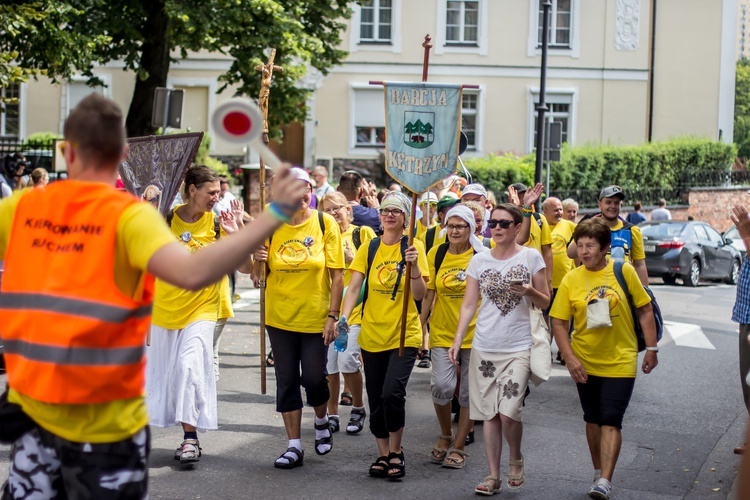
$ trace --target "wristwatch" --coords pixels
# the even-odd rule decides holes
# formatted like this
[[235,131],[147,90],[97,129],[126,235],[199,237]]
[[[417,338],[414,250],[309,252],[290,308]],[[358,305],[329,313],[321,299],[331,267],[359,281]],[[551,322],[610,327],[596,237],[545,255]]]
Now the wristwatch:
[[339,316],[330,314],[326,317],[333,319],[334,321],[338,321],[339,320]]
[[654,347],[648,346],[645,348],[648,352],[649,351],[657,353],[659,352],[659,350],[658,346],[652,346]]

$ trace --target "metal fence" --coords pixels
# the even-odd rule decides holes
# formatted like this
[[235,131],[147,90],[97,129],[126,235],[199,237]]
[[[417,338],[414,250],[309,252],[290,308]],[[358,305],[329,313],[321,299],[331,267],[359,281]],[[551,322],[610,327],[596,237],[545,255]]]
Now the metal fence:
[[17,153],[23,154],[27,162],[26,173],[30,173],[34,168],[41,167],[51,171],[52,169],[53,145],[43,146],[35,144],[30,144],[26,142],[20,142],[15,138],[6,138],[0,137],[0,170],[5,173],[6,158]]

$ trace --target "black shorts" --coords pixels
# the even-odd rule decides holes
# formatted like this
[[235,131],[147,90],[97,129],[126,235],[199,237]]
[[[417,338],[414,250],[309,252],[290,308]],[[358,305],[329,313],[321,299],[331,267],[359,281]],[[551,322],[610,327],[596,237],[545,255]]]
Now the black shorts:
[[610,426],[622,429],[622,421],[632,395],[635,382],[635,378],[614,378],[589,375],[586,384],[577,383],[577,388],[584,415],[585,422],[602,426]]

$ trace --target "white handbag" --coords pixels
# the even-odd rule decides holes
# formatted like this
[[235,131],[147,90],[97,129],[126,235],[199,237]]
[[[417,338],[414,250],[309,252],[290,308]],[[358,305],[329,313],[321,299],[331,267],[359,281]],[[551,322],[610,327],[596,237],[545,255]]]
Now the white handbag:
[[532,339],[532,345],[530,355],[530,380],[535,387],[548,380],[551,374],[551,339],[549,330],[543,316],[542,310],[532,305],[529,311],[530,316]]

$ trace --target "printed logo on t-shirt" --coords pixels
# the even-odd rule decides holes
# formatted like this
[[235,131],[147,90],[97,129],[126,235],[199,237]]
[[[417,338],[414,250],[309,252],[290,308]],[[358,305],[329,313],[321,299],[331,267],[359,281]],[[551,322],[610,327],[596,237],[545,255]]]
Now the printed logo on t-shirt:
[[530,273],[524,265],[518,264],[513,266],[505,273],[492,269],[485,270],[480,274],[479,281],[480,287],[482,294],[491,300],[499,310],[502,316],[508,315],[520,302],[522,297],[514,294],[510,291],[510,281],[515,280],[524,280],[525,283],[530,283]]
[[588,293],[586,302],[587,304],[591,301],[597,299],[605,299],[609,301],[609,310],[613,312],[619,303],[620,299],[616,291],[610,286],[605,285],[603,286],[598,286],[593,289]]
[[390,293],[395,286],[398,273],[398,266],[399,262],[394,260],[382,263],[376,266],[375,270],[377,282],[385,289]]
[[567,241],[562,235],[558,234],[552,233],[552,242],[551,246],[552,250],[552,254],[555,256],[563,254],[567,254]]
[[303,241],[297,240],[290,240],[283,243],[280,247],[278,253],[279,258],[286,264],[292,268],[296,268],[303,264],[308,258],[311,253],[310,249],[305,245]]
[[460,295],[462,297],[465,292],[466,282],[466,273],[464,268],[458,267],[455,267],[444,270],[440,268],[440,279],[445,289],[449,292]]

